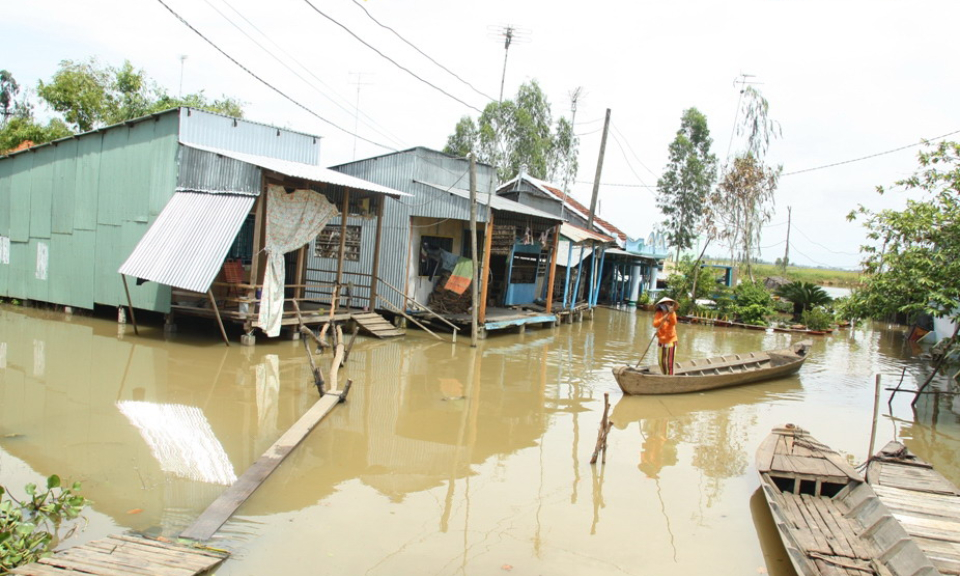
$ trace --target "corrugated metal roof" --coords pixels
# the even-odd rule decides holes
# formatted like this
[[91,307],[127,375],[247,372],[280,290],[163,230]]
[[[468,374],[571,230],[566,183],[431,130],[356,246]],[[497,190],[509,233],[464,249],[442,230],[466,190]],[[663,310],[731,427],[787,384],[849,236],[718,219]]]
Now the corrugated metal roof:
[[213,153],[244,162],[291,177],[341,186],[348,188],[387,195],[392,197],[411,196],[409,194],[329,169],[313,165],[244,153],[201,146],[184,142],[180,142],[184,146],[207,152]]
[[561,227],[561,236],[568,238],[575,244],[579,244],[585,242],[590,241],[614,244],[615,240],[611,237],[595,233],[583,228],[578,227],[568,223],[563,223]]
[[[562,221],[559,217],[500,196],[493,194],[489,196],[491,207],[495,210],[537,217],[549,220],[558,221]],[[425,182],[420,182],[421,184],[456,195],[469,201],[470,197],[469,190],[445,187]],[[488,199],[488,194],[482,194],[478,193],[478,204],[486,206]]]
[[595,249],[587,245],[573,245],[571,251],[571,243],[567,240],[561,240],[558,246],[557,259],[557,265],[562,267],[575,266],[579,265],[580,261],[585,261],[589,259]]
[[256,199],[250,195],[212,194],[177,191],[118,271],[122,274],[200,293],[207,292],[222,266],[229,249]]

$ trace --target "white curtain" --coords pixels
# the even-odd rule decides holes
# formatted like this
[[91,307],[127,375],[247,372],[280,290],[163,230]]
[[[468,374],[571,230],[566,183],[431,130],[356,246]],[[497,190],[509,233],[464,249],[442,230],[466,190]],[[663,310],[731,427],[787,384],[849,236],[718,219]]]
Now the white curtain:
[[284,254],[299,248],[317,236],[327,223],[340,212],[320,193],[308,190],[297,190],[289,194],[281,186],[271,185],[267,189],[266,231],[265,248],[267,259],[258,318],[260,327],[268,337],[277,337],[280,331],[283,309],[285,269]]

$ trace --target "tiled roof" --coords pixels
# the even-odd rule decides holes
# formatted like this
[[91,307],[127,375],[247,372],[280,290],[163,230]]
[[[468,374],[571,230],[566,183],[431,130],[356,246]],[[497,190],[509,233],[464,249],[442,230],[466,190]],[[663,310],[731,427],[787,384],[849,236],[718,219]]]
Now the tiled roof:
[[[589,214],[589,208],[584,206],[571,196],[564,193],[560,190],[543,181],[528,175],[523,175],[524,180],[528,182],[543,192],[560,200],[567,206],[571,208],[583,218],[588,220]],[[627,234],[608,221],[594,215],[594,225],[611,236],[615,236],[622,242],[626,242],[627,238]],[[500,190],[516,182],[518,177],[502,185]]]

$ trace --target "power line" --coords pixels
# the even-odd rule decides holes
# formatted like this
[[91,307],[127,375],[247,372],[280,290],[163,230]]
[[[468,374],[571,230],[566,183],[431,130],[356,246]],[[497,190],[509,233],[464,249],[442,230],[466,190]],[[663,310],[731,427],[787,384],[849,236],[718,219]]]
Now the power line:
[[353,0],[353,3],[363,10],[366,15],[374,22],[380,26],[392,32],[395,36],[415,50],[431,62],[450,74],[469,87],[475,92],[488,100],[493,101],[492,97],[480,91],[469,82],[458,75],[454,72],[447,68],[425,53],[416,46],[407,40],[394,29],[382,23],[371,14],[362,3],[357,0]]
[[319,9],[309,0],[304,0],[304,2],[320,15],[341,28],[352,36],[357,40],[400,69],[406,72],[418,80],[459,103],[477,112],[482,114],[482,110],[476,107],[471,105],[419,76],[415,73],[400,64],[361,38],[348,28]]
[[193,26],[163,1],[165,0],[156,0],[175,17],[196,34],[224,56],[248,74],[284,98],[313,116],[335,128],[345,133],[359,138],[364,141],[384,149],[391,151],[396,151],[396,149],[355,134],[320,115],[291,97],[256,74],[227,53]]
[[641,184],[645,187],[649,188],[645,183],[641,177],[637,173],[634,169],[627,155],[623,145],[618,137],[616,133],[612,133],[613,139],[620,149],[626,162],[628,167],[633,174]]
[[782,174],[782,176],[789,176],[838,166],[873,158],[893,153],[918,146],[922,145],[926,142],[932,142],[960,133],[960,129],[940,136],[924,140],[920,142],[873,154],[861,157],[825,165],[799,170]]
[[[334,100],[288,65],[271,51],[264,46],[229,18],[208,0],[204,0],[210,7],[251,41],[306,84],[333,104],[350,114],[355,113]],[[304,65],[288,53],[234,7],[225,0],[221,1],[232,10],[258,32],[270,41],[282,52],[321,83],[328,87],[323,81],[318,78]],[[399,139],[376,128],[365,122],[366,125],[382,136],[399,145],[403,145]]]
[[837,251],[830,248],[811,239],[805,232],[795,225],[793,227],[805,237],[808,241],[817,246],[832,253],[853,256],[859,256],[859,253],[853,253],[842,251]]
[[[601,185],[605,187],[617,187],[640,188],[656,188],[656,185],[637,184],[619,183],[605,183],[601,182]],[[578,180],[577,183],[584,184],[593,184],[593,181]]]
[[647,167],[642,161],[632,148],[626,138],[614,123],[613,127],[617,134],[619,134],[621,138],[623,138],[624,142],[631,153],[640,165],[656,178],[659,178],[659,176]]

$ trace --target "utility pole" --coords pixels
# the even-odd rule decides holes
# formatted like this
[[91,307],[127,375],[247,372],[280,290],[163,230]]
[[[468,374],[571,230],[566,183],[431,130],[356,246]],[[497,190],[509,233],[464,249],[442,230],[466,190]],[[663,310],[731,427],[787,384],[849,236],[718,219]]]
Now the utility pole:
[[359,110],[360,92],[361,86],[372,84],[362,82],[363,71],[354,73],[352,72],[349,74],[358,76],[356,82],[352,82],[357,86],[356,102],[355,105],[355,122],[354,131],[353,156],[353,160],[356,160],[356,151],[357,141]]
[[471,286],[471,348],[477,348],[478,326],[478,306],[479,302],[478,291],[478,282],[480,278],[480,273],[478,269],[477,242],[477,183],[476,160],[475,154],[470,153],[470,171],[469,175],[470,195],[470,223],[469,228],[470,232],[471,252],[473,271]]
[[611,115],[611,110],[606,108],[605,120],[595,178],[594,180],[588,220],[588,230],[593,231],[593,224],[599,189],[603,162]]
[[788,265],[789,259],[789,254],[790,240],[792,208],[789,206],[787,207],[788,213],[788,226],[787,231],[785,252],[782,264],[784,274],[786,273],[786,269]]

